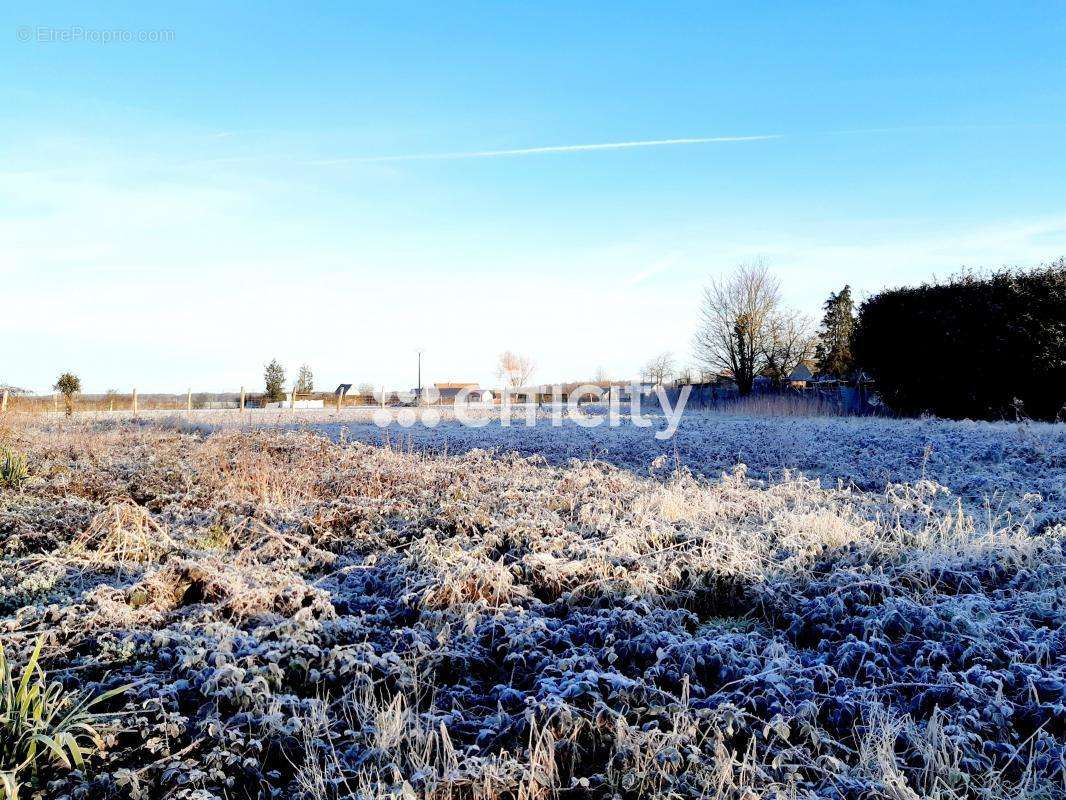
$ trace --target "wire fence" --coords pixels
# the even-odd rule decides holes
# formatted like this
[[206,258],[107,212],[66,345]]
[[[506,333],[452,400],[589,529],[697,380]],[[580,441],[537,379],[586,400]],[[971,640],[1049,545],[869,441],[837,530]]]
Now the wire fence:
[[[372,394],[354,393],[341,395],[326,392],[288,393],[276,399],[263,393],[235,392],[187,392],[183,394],[139,393],[133,390],[129,392],[110,392],[103,394],[77,394],[69,399],[69,410],[76,412],[97,412],[182,411],[227,409],[238,410],[274,407],[279,408],[343,408],[379,405],[379,399]],[[0,412],[49,413],[66,413],[68,409],[68,398],[59,393],[45,395],[21,393],[2,390],[0,394]]]
[[[261,392],[251,393],[243,390],[236,392],[187,392],[183,394],[124,392],[110,392],[103,394],[77,394],[69,399],[60,393],[37,395],[0,390],[0,412],[45,414],[121,412],[125,414],[158,411],[189,412],[198,410],[309,409],[335,410],[379,406],[414,405],[415,401],[404,402],[403,393],[386,391],[339,393],[322,392],[300,393],[289,392],[278,399]],[[744,397],[738,395],[735,389],[697,385],[690,387],[686,405],[689,410],[703,410],[721,413],[763,416],[803,416],[882,415],[892,413],[878,402],[876,394],[852,387],[761,390]],[[672,407],[680,400],[681,386],[663,389]],[[638,402],[641,407],[658,402],[651,393],[646,397],[639,395]],[[591,403],[604,402],[605,398],[590,398]]]

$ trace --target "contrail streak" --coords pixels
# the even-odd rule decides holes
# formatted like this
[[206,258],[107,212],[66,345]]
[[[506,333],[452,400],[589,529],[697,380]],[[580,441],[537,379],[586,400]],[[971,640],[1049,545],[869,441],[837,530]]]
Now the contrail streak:
[[637,148],[718,143],[762,141],[783,138],[780,134],[768,135],[702,137],[585,144],[581,144],[480,151],[357,157],[315,161],[310,163],[323,166],[353,163],[428,160],[451,160],[504,157]]

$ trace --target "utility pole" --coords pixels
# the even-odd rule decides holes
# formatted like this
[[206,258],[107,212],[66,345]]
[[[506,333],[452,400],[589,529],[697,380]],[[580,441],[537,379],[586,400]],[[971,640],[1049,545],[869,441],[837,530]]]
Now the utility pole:
[[417,402],[420,406],[422,403],[422,391],[421,368],[422,355],[424,351],[420,348],[416,349],[418,369],[417,372]]

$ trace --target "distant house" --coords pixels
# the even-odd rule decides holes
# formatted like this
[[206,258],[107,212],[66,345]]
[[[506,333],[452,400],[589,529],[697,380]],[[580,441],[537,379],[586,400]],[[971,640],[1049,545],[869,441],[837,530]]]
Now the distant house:
[[441,403],[454,403],[456,398],[460,392],[467,390],[467,392],[479,389],[479,383],[459,382],[447,382],[443,383],[435,383],[434,388]]
[[464,399],[468,403],[491,403],[495,400],[492,391],[487,389],[481,389],[478,383],[463,382],[435,383],[434,385],[440,404],[453,404],[458,400]]
[[529,385],[531,386],[513,387],[505,387],[499,390],[498,394],[501,403],[505,400],[510,403],[516,403],[520,404],[527,403],[538,403],[545,402],[545,398],[550,398],[551,390],[550,386],[540,385]]
[[733,373],[729,370],[722,370],[710,376],[710,380],[705,382],[713,386],[722,389],[735,391],[738,387]]
[[631,397],[647,396],[653,393],[655,388],[653,384],[636,382],[630,383],[623,383],[600,381],[588,381],[538,385],[508,390],[512,402],[525,402],[541,404],[562,403],[576,403],[607,402],[614,396],[622,402],[629,402]]
[[604,397],[604,401],[609,401],[613,398],[617,399],[619,403],[624,404],[630,403],[635,399],[651,396],[655,391],[655,385],[649,382],[633,382],[629,383],[624,383],[612,384],[607,387],[607,391]]
[[603,381],[588,381],[584,382],[567,382],[555,384],[543,384],[503,389],[498,392],[499,399],[494,402],[501,402],[505,395],[511,404],[526,404],[549,405],[555,403],[563,404],[606,403],[613,397],[618,399],[620,403],[629,403],[632,397],[647,397],[655,392],[655,385],[650,383],[632,382],[626,383]]
[[800,363],[788,377],[788,381],[789,385],[795,388],[806,388],[813,380],[813,374],[806,364]]
[[[572,401],[578,404],[583,403],[603,401],[607,399],[612,388],[612,384],[608,382],[601,382],[591,381],[589,382],[572,382],[558,385],[558,391],[561,402],[568,403]],[[547,387],[552,390],[556,387]],[[580,388],[581,392],[577,393]]]

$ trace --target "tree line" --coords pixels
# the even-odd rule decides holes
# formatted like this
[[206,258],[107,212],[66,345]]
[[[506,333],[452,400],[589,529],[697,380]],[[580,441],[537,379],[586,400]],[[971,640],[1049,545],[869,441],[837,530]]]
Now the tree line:
[[[285,397],[286,369],[277,359],[273,359],[264,366],[265,397],[271,401],[282,401]],[[296,381],[292,390],[297,394],[311,394],[314,390],[314,380],[311,368],[305,363],[299,369]]]
[[821,326],[816,331],[808,318],[782,304],[779,280],[760,262],[741,265],[731,274],[711,281],[703,292],[693,349],[698,362],[714,375],[728,374],[742,396],[750,393],[759,375],[780,387],[801,363],[819,377],[844,382],[873,382],[885,402],[896,412],[910,415],[929,413],[944,417],[994,419],[1027,416],[1048,420],[1066,417],[1066,258],[1053,263],[1033,270],[1006,269],[982,275],[966,271],[941,282],[884,290],[865,300],[856,311],[849,285],[830,295],[824,304]]
[[[1062,258],[1035,270],[1002,270],[983,275],[965,271],[944,281],[885,290],[865,300],[856,311],[850,285],[828,295],[818,328],[808,317],[783,304],[779,279],[760,261],[738,266],[731,274],[712,280],[703,290],[692,348],[702,374],[696,376],[690,368],[677,373],[673,356],[666,351],[651,359],[642,370],[642,380],[660,385],[675,377],[683,384],[728,376],[742,396],[751,393],[759,376],[780,389],[802,364],[819,378],[842,382],[870,381],[893,411],[911,415],[927,413],[948,417],[1066,419],[1066,259]],[[535,368],[530,358],[506,350],[499,358],[497,373],[505,390],[527,386]],[[274,402],[285,399],[286,369],[275,358],[264,366],[265,396]],[[82,384],[77,374],[62,373],[54,386],[70,415]],[[298,395],[315,391],[311,366],[302,364],[292,389]],[[375,388],[365,382],[358,393],[371,398]],[[595,380],[605,383],[607,374],[600,368]]]
[[821,375],[839,380],[851,379],[855,368],[850,346],[856,320],[849,285],[831,295],[825,304],[821,327],[816,331],[809,317],[783,304],[779,281],[761,261],[739,265],[732,274],[711,281],[704,289],[699,310],[699,325],[693,343],[696,360],[713,376],[728,375],[742,397],[750,394],[758,376],[767,377],[775,387],[782,387],[802,364]]

